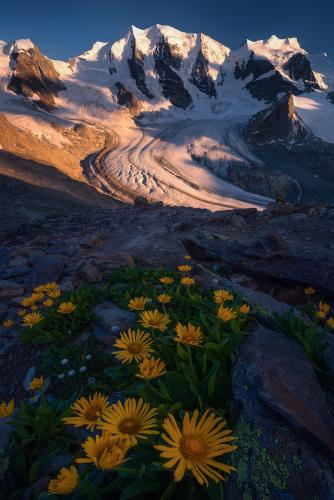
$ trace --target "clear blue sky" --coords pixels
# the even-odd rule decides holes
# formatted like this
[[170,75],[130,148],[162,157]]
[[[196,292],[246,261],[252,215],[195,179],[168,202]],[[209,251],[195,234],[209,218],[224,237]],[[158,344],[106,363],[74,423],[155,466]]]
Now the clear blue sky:
[[231,48],[236,48],[247,38],[254,40],[268,37],[272,34],[282,37],[289,36],[297,36],[302,46],[311,53],[327,52],[334,61],[334,38],[333,34],[334,12],[334,0],[277,0],[273,2],[261,0],[129,0],[15,0],[2,2],[0,18],[0,39],[10,41],[19,38],[31,38],[49,57],[66,59],[87,50],[95,40],[113,41],[125,34],[131,24],[143,28],[156,24],[167,24],[184,31],[205,33],[220,41]]

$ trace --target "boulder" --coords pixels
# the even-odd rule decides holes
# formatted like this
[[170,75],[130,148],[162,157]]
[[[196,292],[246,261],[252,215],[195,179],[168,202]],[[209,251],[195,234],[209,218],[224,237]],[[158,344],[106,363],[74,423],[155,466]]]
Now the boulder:
[[49,255],[45,255],[37,259],[33,268],[30,276],[28,280],[28,287],[31,289],[42,284],[55,281],[59,281],[58,280],[65,267],[65,262],[62,257]]
[[119,330],[126,330],[135,326],[137,315],[134,313],[125,309],[120,308],[115,304],[111,302],[105,302],[93,308],[93,312],[96,318],[96,322],[109,332],[115,331],[115,326]]
[[22,295],[24,292],[24,288],[19,284],[13,281],[9,280],[0,280],[0,299],[4,299],[3,300]]

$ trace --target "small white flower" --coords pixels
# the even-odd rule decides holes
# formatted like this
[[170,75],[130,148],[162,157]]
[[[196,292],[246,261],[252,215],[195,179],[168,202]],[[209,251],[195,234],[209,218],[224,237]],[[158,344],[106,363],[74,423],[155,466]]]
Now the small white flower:
[[63,378],[64,380],[65,374],[63,373],[58,375],[58,379],[62,380]]
[[120,330],[119,326],[115,325],[111,328],[112,333],[119,333],[120,331]]
[[68,363],[68,359],[67,358],[63,358],[60,363],[62,366]]
[[92,355],[91,354],[87,354],[85,357],[85,359],[89,361],[90,359],[91,361]]
[[75,374],[75,369],[74,371],[73,369],[69,371],[68,374],[70,376],[76,375]]
[[79,368],[79,372],[81,373],[85,373],[83,372],[87,371],[87,367],[85,366],[83,366]]
[[152,299],[150,298],[148,298],[147,301],[147,303],[152,303]]

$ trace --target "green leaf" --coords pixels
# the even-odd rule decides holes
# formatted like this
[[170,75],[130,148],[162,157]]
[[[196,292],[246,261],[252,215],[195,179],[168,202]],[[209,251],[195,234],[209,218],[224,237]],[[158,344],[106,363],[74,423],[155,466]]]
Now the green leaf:
[[131,498],[137,497],[138,494],[146,492],[153,491],[157,489],[161,486],[161,482],[153,479],[145,479],[141,480],[137,480],[133,482],[123,490],[119,500],[125,500]]
[[41,464],[41,460],[38,460],[34,462],[30,468],[28,475],[29,481],[32,485],[37,479],[39,468]]
[[185,407],[191,407],[195,405],[196,399],[195,395],[189,390],[189,382],[181,375],[175,372],[167,372],[165,380],[166,386],[169,393],[173,401],[178,402],[182,402]]

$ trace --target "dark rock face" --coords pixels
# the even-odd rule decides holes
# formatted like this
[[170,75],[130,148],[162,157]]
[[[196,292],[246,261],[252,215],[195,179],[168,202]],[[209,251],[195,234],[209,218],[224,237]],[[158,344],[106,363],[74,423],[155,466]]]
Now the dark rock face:
[[216,97],[217,93],[215,87],[215,85],[208,71],[208,63],[206,59],[203,54],[202,49],[198,53],[195,63],[193,67],[190,81],[202,92],[206,94],[210,97]]
[[246,88],[250,91],[251,95],[259,100],[263,100],[268,103],[271,103],[277,101],[277,95],[280,93],[286,93],[290,92],[295,95],[299,95],[300,91],[290,82],[284,79],[281,74],[277,71],[275,71],[275,74],[270,76],[267,78],[263,78],[259,80],[254,80],[246,85]]
[[234,73],[236,78],[243,80],[252,74],[254,79],[255,79],[270,71],[276,70],[270,61],[263,59],[254,58],[254,54],[252,51],[250,58],[247,62],[247,64],[243,63],[241,66],[237,61]]
[[115,87],[116,85],[117,93],[117,101],[119,105],[126,106],[129,110],[131,114],[135,116],[139,114],[141,110],[141,106],[139,101],[136,96],[129,91],[122,83],[118,82],[116,82]]
[[49,59],[42,54],[36,46],[24,51],[16,51],[12,52],[11,57],[14,63],[15,67],[12,77],[8,85],[8,89],[18,94],[24,95],[26,97],[32,97],[35,93],[40,97],[39,105],[47,109],[52,109],[55,105],[55,99],[60,91],[65,90],[65,87],[60,80],[60,76]]
[[252,118],[245,131],[246,137],[252,142],[260,144],[274,140],[286,140],[293,137],[296,138],[304,138],[307,134],[306,130],[302,126],[296,119],[294,103],[292,94],[288,93],[276,103],[272,105],[269,109],[261,111]]
[[58,281],[59,278],[65,267],[65,262],[63,258],[56,256],[47,255],[47,256],[38,257],[36,261],[31,274],[28,280],[27,286],[29,290],[35,287],[48,282]]
[[334,103],[334,92],[329,92],[327,98],[328,96],[328,98],[333,105]]
[[128,59],[128,64],[131,76],[134,79],[139,90],[150,100],[154,98],[147,87],[145,80],[144,59],[144,55],[137,47],[135,38],[133,38],[131,43],[132,53],[132,57]]
[[310,91],[313,89],[319,89],[319,86],[317,82],[313,72],[309,61],[306,56],[300,53],[296,53],[298,54],[293,55],[285,65],[284,68],[288,72],[290,77],[297,81],[302,79],[305,85],[305,90]]
[[232,463],[238,469],[227,484],[226,499],[249,498],[263,500],[264,498],[297,500],[303,498],[334,499],[334,483],[333,470],[330,462],[334,452],[334,423],[323,393],[310,363],[299,345],[278,333],[263,327],[258,327],[241,347],[234,370],[233,381],[233,410],[238,441],[238,449],[232,458]]
[[192,99],[189,93],[185,88],[182,80],[176,72],[171,68],[179,69],[182,61],[182,59],[176,52],[174,47],[169,45],[163,38],[158,45],[154,54],[155,64],[155,69],[159,76],[159,81],[162,87],[162,92],[165,97],[169,99],[171,103],[175,106],[186,110],[192,103]]

